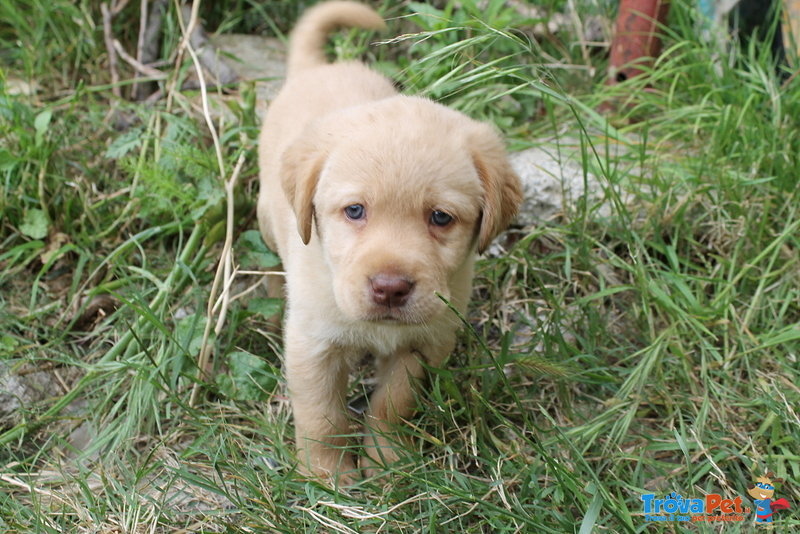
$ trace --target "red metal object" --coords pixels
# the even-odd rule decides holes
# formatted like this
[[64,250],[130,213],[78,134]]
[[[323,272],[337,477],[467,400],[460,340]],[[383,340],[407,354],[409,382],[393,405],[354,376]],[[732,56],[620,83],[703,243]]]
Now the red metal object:
[[661,40],[658,33],[658,25],[665,25],[671,0],[621,0],[610,50],[609,83],[614,84],[638,75],[642,73],[642,66],[651,65],[653,59],[657,57],[661,49]]

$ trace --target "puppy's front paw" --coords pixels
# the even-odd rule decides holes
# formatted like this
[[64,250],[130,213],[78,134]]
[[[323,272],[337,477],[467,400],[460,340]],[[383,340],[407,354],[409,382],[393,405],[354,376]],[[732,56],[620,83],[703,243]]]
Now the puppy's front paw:
[[387,467],[398,462],[402,456],[402,444],[396,440],[390,440],[386,436],[377,434],[369,433],[364,440],[364,450],[366,455],[360,458],[360,465],[365,477],[369,478],[385,474]]
[[334,472],[328,479],[334,487],[346,489],[355,485],[360,480],[360,474],[354,462],[350,461],[347,465],[340,465],[339,470]]
[[359,479],[359,472],[353,459],[347,451],[320,446],[306,448],[304,456],[301,460],[301,470],[304,474],[322,479],[337,487],[350,487]]

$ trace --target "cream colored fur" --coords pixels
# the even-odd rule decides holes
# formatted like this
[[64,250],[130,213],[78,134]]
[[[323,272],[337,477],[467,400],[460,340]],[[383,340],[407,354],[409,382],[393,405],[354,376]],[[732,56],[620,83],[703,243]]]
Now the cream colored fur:
[[[358,475],[353,455],[344,448],[349,430],[345,395],[349,370],[368,352],[376,357],[378,384],[367,412],[364,467],[370,473],[380,464],[398,459],[398,449],[390,438],[391,427],[413,412],[412,381],[423,376],[422,361],[438,367],[453,349],[458,322],[439,295],[463,312],[469,300],[475,251],[484,248],[509,222],[521,200],[519,180],[509,166],[501,139],[491,128],[427,99],[398,95],[391,82],[359,62],[325,63],[323,47],[327,34],[340,25],[381,30],[385,23],[371,8],[352,2],[330,2],[317,5],[304,15],[291,35],[288,79],[265,116],[259,147],[260,185],[258,220],[266,242],[280,254],[286,274],[287,308],[284,328],[286,377],[294,413],[299,460],[307,471],[347,484]],[[357,205],[364,207],[364,218],[352,219],[344,209]],[[434,211],[453,217],[447,225],[435,223]]]

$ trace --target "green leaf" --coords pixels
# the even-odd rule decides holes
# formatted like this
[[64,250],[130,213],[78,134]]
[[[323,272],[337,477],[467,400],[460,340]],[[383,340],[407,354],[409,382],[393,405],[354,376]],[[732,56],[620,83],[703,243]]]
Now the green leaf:
[[596,531],[595,525],[603,504],[603,500],[601,492],[595,488],[590,488],[590,493],[594,492],[592,501],[581,523],[579,534],[589,534]]
[[417,15],[414,19],[419,22],[423,29],[438,29],[446,22],[447,18],[443,10],[437,9],[437,8],[426,3],[416,2],[412,2],[408,4],[409,10]]
[[217,384],[221,391],[236,400],[251,401],[264,400],[274,391],[278,383],[278,373],[268,362],[250,353],[242,351],[238,351],[227,354],[227,359],[229,367],[229,375],[219,375]]
[[781,344],[792,342],[800,339],[800,328],[796,325],[790,325],[777,332],[771,332],[763,336],[761,340],[761,344],[756,348],[760,350]]
[[247,305],[247,309],[252,312],[261,315],[267,319],[280,312],[283,304],[283,300],[278,298],[252,298]]
[[142,130],[137,128],[129,130],[118,137],[111,143],[106,151],[105,157],[111,159],[118,159],[125,156],[131,151],[139,147],[142,141]]
[[6,149],[0,149],[0,171],[6,171],[11,169],[18,163],[19,159]]
[[[176,324],[175,336],[177,340],[183,348],[189,355],[196,356],[201,350],[205,326],[207,321],[205,316],[200,314],[195,313],[178,320]],[[212,343],[214,339],[214,333],[212,330],[208,343]]]
[[52,118],[52,110],[46,109],[36,116],[34,120],[35,140],[35,146],[41,146]]
[[41,239],[48,235],[48,221],[44,212],[40,209],[31,209],[25,213],[22,223],[19,228],[19,231],[24,235],[33,239]]
[[5,335],[0,336],[0,355],[10,355],[19,344],[19,341],[13,337],[7,334],[3,334]]
[[256,230],[250,230],[243,233],[239,238],[238,247],[243,253],[242,258],[242,263],[252,267],[269,268],[280,264],[281,261],[279,257],[267,247],[262,238],[260,233]]
[[410,2],[408,5],[409,10],[415,13],[420,13],[431,16],[444,17],[444,11],[426,3],[416,2]]
[[196,188],[195,205],[191,212],[191,216],[193,220],[199,220],[208,212],[213,209],[224,206],[225,193],[223,188],[216,182],[205,176],[198,179]]

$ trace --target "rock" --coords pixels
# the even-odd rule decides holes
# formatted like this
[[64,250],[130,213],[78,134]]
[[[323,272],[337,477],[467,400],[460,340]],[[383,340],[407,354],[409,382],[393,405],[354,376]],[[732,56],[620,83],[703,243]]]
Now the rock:
[[[256,94],[255,112],[259,118],[263,116],[269,103],[277,94],[283,84],[286,73],[286,54],[284,44],[278,38],[239,34],[220,34],[209,38],[215,56],[221,59],[220,63],[235,74],[238,82],[253,83]],[[237,119],[230,106],[230,102],[240,102],[240,94],[226,94],[212,89],[208,93],[208,103],[210,116],[216,121],[223,119],[227,123],[235,123]],[[199,90],[191,99],[196,110],[202,109],[202,100]]]
[[18,422],[20,410],[29,408],[33,404],[47,398],[60,389],[52,373],[37,371],[23,374],[6,362],[0,362],[0,422],[5,423],[10,421],[14,424]]
[[526,227],[566,216],[573,212],[581,198],[585,197],[589,208],[598,204],[597,215],[608,216],[611,212],[610,205],[605,202],[605,193],[596,176],[588,170],[585,174],[581,159],[580,143],[574,139],[560,139],[557,144],[548,143],[510,155],[510,163],[522,180],[524,195],[524,199],[516,220],[516,225]]
[[5,90],[8,95],[15,96],[20,95],[27,96],[31,96],[40,91],[40,85],[34,80],[27,81],[16,77],[8,77],[5,81]]
[[225,62],[238,76],[240,80],[255,81],[257,95],[260,102],[269,102],[274,98],[282,85],[286,74],[286,55],[285,46],[278,38],[239,34],[220,34],[211,38],[212,45],[225,57]]

